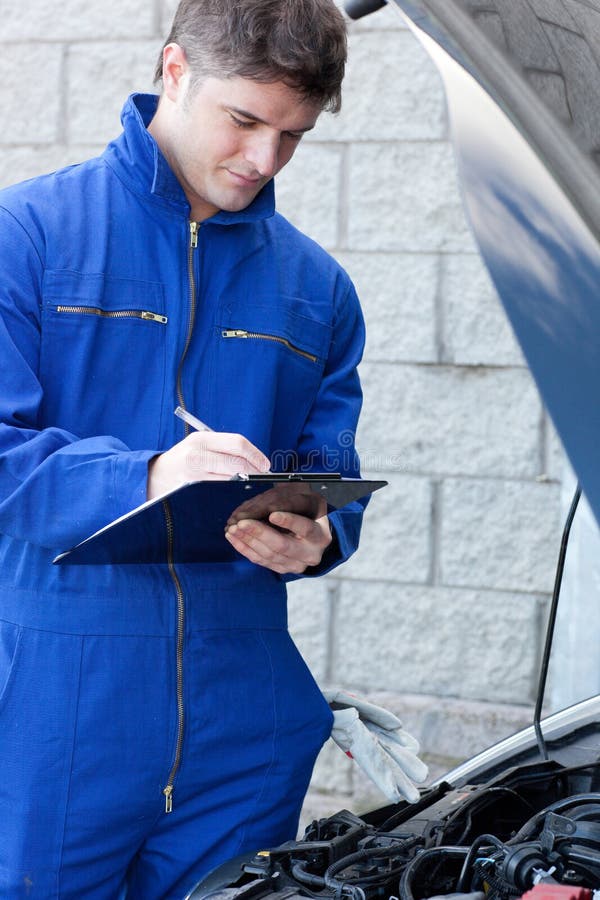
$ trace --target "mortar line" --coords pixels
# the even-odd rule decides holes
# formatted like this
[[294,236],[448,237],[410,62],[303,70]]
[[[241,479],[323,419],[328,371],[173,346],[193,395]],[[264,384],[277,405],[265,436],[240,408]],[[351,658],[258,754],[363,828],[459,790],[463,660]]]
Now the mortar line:
[[341,157],[338,190],[337,244],[335,245],[341,250],[348,250],[349,212],[350,160],[350,148],[348,144],[343,144]]
[[360,579],[340,578],[340,582],[348,585],[366,587],[375,585],[380,586],[388,586],[416,591],[431,590],[441,591],[450,593],[471,592],[493,596],[500,600],[504,597],[510,597],[521,598],[526,602],[530,599],[534,601],[541,600],[545,603],[551,596],[551,590],[540,587],[525,590],[520,587],[502,586],[491,586],[487,584],[475,582],[442,582],[433,585],[423,581],[396,579],[398,578],[366,577],[362,576]]
[[331,683],[335,669],[335,643],[339,596],[341,587],[341,583],[336,579],[327,580],[327,610],[325,628],[325,654],[324,679],[327,684]]
[[436,262],[436,288],[434,296],[434,343],[437,362],[441,364],[447,363],[445,339],[446,335],[446,315],[443,286],[445,281],[445,272],[446,270],[444,258],[438,254]]
[[69,52],[69,44],[63,44],[62,49],[59,70],[60,96],[57,120],[57,125],[56,144],[69,145],[70,125],[68,100],[69,92],[68,62]]
[[431,483],[432,490],[430,516],[430,564],[427,579],[427,584],[434,586],[441,586],[441,529],[442,507],[442,498],[441,481],[433,479]]

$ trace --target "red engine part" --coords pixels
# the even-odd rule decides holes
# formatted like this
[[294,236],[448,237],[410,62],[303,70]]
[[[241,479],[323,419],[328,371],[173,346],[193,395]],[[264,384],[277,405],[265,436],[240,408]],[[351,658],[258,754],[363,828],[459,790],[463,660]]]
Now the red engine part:
[[586,888],[574,887],[563,885],[539,884],[534,887],[523,895],[521,900],[592,900],[592,891]]

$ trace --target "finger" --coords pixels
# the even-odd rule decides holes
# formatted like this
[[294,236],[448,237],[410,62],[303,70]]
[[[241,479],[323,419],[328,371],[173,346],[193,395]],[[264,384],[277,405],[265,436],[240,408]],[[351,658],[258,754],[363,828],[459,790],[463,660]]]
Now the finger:
[[295,569],[287,564],[278,564],[275,562],[266,560],[261,556],[242,542],[238,543],[234,536],[227,538],[235,550],[243,557],[254,564],[262,567],[281,575],[286,574],[301,574],[306,567],[298,565]]
[[[286,535],[267,524],[256,520],[245,519],[227,530],[227,534],[233,534],[238,539],[245,543],[265,560],[283,562],[297,556],[299,542],[295,536]],[[290,554],[290,543],[292,543],[292,550]]]
[[244,518],[266,520],[272,512],[289,512],[315,520],[319,518],[320,514],[326,512],[326,503],[312,491],[307,493],[292,489],[300,486],[294,483],[289,485],[285,484],[279,485],[247,500],[234,510],[228,520],[228,524],[239,521]]
[[368,776],[378,785],[385,795],[394,802],[398,802],[403,798],[412,804],[420,800],[420,793],[412,780],[400,766],[390,760],[385,758],[386,754],[382,747],[378,747],[381,758],[374,754],[366,762],[363,758],[361,766]]
[[409,751],[396,745],[391,745],[381,741],[380,745],[414,783],[423,783],[426,779],[428,775],[428,768],[426,764],[415,755]]
[[[268,558],[271,554],[282,562],[289,560],[315,566],[320,560],[327,542],[320,527],[311,520],[292,514],[274,513],[269,518],[269,523],[254,523],[250,526],[243,520],[240,524],[242,530],[249,529],[255,540],[260,541],[261,547],[256,544],[256,548]],[[290,526],[296,527],[301,533],[294,532]]]
[[[240,434],[224,432],[194,432],[184,439],[187,451],[191,454],[210,454],[210,458],[214,460],[224,457],[235,461],[236,465],[243,467],[237,471],[267,472],[270,467],[270,460],[256,447]],[[207,470],[212,471],[211,466],[207,465]],[[221,470],[219,465],[217,471]]]
[[271,513],[268,518],[271,523],[279,528],[283,528],[293,533],[296,537],[306,541],[321,542],[323,535],[322,529],[318,526],[314,520],[298,514],[279,510]]
[[204,452],[194,456],[190,459],[186,459],[186,464],[190,470],[201,471],[206,474],[202,477],[231,478],[238,474],[253,475],[260,474],[261,471],[249,463],[245,458],[232,456],[225,454],[210,452]]
[[416,802],[419,798],[419,792],[403,768],[366,728],[360,720],[356,720],[348,726],[349,748],[354,759],[361,768],[390,800],[397,802],[404,797],[410,802]]
[[384,730],[395,730],[402,728],[402,722],[396,715],[389,710],[375,704],[363,697],[355,695],[341,689],[336,697],[337,702],[353,706],[357,709],[361,718],[368,726],[379,727]]
[[408,801],[410,803],[417,803],[420,799],[420,792],[413,782],[401,770],[397,770],[395,777],[396,785],[401,797]]
[[412,735],[400,727],[391,729],[387,728],[383,728],[371,722],[365,721],[365,725],[371,732],[375,734],[382,740],[393,743],[406,749],[416,754],[419,752],[420,745],[418,740]]
[[253,561],[260,560],[261,565],[266,565],[271,568],[277,567],[277,571],[300,572],[310,565],[316,565],[320,559],[321,550],[314,545],[301,540],[295,535],[285,534],[262,522],[247,519],[227,529],[226,535],[234,538],[246,544],[247,548],[253,552]]
[[284,556],[278,557],[271,552],[255,538],[250,539],[248,535],[242,536],[242,531],[238,529],[236,525],[226,531],[225,536],[228,541],[239,553],[250,561],[280,574],[286,574],[291,573],[300,574],[308,567],[304,561],[294,560]]
[[266,519],[271,512],[278,511],[281,507],[281,503],[277,503],[277,497],[271,489],[245,501],[232,512],[227,522],[228,525],[241,521],[243,519],[251,519],[262,520]]
[[185,468],[190,476],[200,478],[230,478],[238,473],[253,474],[258,474],[260,470],[253,466],[243,457],[235,456],[203,448],[194,448],[186,452],[185,461]]

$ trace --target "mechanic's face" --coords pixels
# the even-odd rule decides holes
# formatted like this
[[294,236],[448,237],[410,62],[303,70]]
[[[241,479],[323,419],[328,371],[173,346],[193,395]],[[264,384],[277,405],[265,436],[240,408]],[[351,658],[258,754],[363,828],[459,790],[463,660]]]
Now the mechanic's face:
[[291,158],[303,134],[314,127],[321,109],[317,104],[307,101],[294,89],[281,82],[263,83],[240,77],[223,79],[211,77],[195,85],[190,85],[190,73],[182,50],[175,44],[165,48],[163,72],[164,90],[157,113],[149,128],[178,178],[191,205],[191,218],[199,222],[219,210],[238,211],[249,205],[261,189]]

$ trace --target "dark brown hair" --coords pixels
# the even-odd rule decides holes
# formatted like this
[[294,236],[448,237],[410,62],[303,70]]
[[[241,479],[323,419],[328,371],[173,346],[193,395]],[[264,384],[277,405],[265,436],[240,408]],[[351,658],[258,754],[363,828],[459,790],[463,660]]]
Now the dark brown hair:
[[[341,88],[347,51],[345,21],[333,0],[181,0],[165,45],[176,42],[184,51],[195,83],[209,76],[222,78],[240,76],[263,82],[282,81],[295,88],[308,99],[333,112],[339,111],[341,104]],[[162,79],[162,50],[155,71],[155,83]]]

